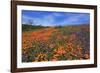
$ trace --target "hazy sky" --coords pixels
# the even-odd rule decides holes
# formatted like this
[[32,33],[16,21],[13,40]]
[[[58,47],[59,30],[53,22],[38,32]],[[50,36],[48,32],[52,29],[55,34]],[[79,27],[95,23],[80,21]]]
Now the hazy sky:
[[31,25],[37,25],[50,26],[54,26],[63,25],[61,26],[66,25],[74,25],[85,24],[89,24],[90,22],[90,14],[88,13],[82,13],[68,12],[57,12],[43,11],[36,11],[22,10],[22,24],[28,24],[30,20],[33,24]]

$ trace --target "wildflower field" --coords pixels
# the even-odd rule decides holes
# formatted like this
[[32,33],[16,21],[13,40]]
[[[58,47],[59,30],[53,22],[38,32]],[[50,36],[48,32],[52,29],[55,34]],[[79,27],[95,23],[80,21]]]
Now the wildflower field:
[[85,25],[76,25],[66,26],[44,27],[27,25],[26,27],[25,25],[21,28],[23,29],[22,32],[22,62],[34,62],[51,61],[56,61],[73,60],[86,60],[90,58],[90,32],[89,25],[87,24]]

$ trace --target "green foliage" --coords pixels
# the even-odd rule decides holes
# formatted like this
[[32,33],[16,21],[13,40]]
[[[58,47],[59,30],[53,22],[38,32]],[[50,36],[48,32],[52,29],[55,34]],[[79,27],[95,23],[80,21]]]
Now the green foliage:
[[37,26],[25,24],[22,24],[22,31],[32,31],[37,29],[41,29],[46,28],[46,27],[39,25]]

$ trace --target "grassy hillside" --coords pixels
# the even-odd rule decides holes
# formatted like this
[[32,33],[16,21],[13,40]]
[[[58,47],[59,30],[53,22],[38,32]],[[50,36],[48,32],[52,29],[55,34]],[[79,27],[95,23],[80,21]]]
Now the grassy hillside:
[[[40,26],[24,25],[22,30],[26,32],[23,32],[22,37],[22,62],[34,62],[49,61],[53,61],[70,60],[83,60],[90,59],[90,32],[89,25],[81,25],[65,26],[51,27],[47,28],[47,27]],[[31,31],[29,32],[26,31]],[[34,30],[36,31],[33,31]]]

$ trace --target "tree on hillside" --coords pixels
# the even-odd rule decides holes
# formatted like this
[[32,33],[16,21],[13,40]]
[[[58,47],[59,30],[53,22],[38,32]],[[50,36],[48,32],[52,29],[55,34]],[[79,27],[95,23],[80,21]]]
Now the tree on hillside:
[[28,21],[29,26],[30,25],[34,24],[34,21],[30,19]]

